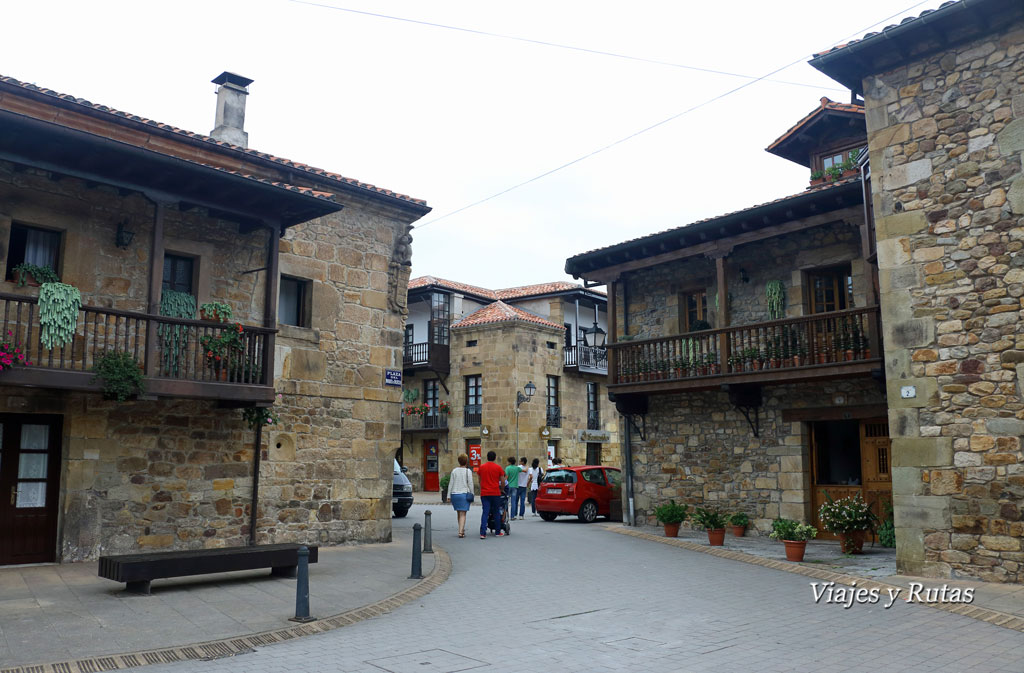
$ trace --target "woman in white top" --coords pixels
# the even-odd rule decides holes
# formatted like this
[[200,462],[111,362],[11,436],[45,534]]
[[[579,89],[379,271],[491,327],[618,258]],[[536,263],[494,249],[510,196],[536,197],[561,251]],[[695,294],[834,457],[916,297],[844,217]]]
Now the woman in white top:
[[528,496],[533,516],[537,516],[536,503],[536,498],[538,494],[539,484],[543,474],[539,466],[540,460],[535,458],[532,462],[531,466],[528,472],[529,484],[529,491]]
[[473,480],[473,472],[467,467],[468,461],[468,456],[463,454],[458,457],[459,466],[452,470],[449,481],[449,496],[458,518],[458,537],[465,538],[465,524],[468,511],[473,498],[474,487]]

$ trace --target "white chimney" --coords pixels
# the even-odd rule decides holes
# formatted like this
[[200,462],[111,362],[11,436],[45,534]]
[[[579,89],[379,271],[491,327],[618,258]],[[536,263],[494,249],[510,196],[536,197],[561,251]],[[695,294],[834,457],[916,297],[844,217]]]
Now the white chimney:
[[247,134],[244,130],[244,124],[246,97],[248,93],[247,87],[254,80],[226,71],[211,81],[218,85],[215,127],[210,134],[212,138],[243,147],[248,147]]

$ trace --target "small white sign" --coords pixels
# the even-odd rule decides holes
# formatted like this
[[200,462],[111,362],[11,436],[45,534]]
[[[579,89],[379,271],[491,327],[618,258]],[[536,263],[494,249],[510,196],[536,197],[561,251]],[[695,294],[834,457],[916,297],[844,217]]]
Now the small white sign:
[[901,398],[905,399],[909,399],[916,398],[916,386],[910,385],[908,386],[902,386],[900,390],[901,394]]

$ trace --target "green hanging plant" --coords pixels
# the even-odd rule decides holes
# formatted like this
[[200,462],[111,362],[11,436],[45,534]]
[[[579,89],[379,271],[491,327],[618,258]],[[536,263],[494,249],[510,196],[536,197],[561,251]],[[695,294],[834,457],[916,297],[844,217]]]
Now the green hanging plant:
[[76,329],[81,300],[80,292],[76,287],[58,282],[50,282],[41,284],[38,300],[41,332],[40,339],[43,346],[50,350],[61,347],[72,341]]
[[417,389],[409,388],[404,390],[403,391],[403,398],[404,402],[409,403],[415,402],[418,398],[419,391]]
[[166,289],[161,292],[160,311],[160,315],[167,317],[194,319],[196,312],[196,300],[194,296],[187,293]]
[[766,302],[770,319],[780,319],[783,317],[785,301],[785,288],[783,282],[779,280],[772,280],[767,283],[765,288]]
[[53,282],[59,282],[60,279],[54,270],[48,266],[39,266],[26,262],[22,262],[14,267],[13,271],[17,277],[17,283],[18,287],[22,287],[26,285],[30,275],[37,284]]
[[[162,345],[161,352],[161,370],[173,376],[178,374],[180,356],[187,344],[187,327],[180,325],[159,325],[158,334]],[[190,294],[174,290],[164,289],[161,294],[160,307],[160,315],[168,317],[194,319],[196,314],[196,298]]]
[[97,358],[92,370],[96,375],[93,380],[102,379],[102,389],[105,398],[123,402],[144,392],[143,379],[139,363],[130,353],[123,351],[109,350]]

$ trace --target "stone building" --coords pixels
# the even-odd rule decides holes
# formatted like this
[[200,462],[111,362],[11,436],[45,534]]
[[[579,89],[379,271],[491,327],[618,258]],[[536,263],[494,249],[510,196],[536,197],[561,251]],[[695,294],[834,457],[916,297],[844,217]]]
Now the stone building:
[[[94,559],[101,552],[210,547],[283,540],[325,544],[390,540],[391,464],[399,436],[400,389],[385,388],[385,368],[400,366],[411,224],[430,210],[423,202],[329,172],[249,149],[242,123],[249,79],[224,72],[218,83],[217,127],[211,136],[200,135],[0,76],[0,313],[5,341],[27,352],[31,364],[0,370],[0,419],[3,455],[0,472],[0,564]],[[81,293],[81,307],[61,315],[71,334],[64,343],[50,341],[51,310],[43,338],[38,286],[17,283],[21,264],[46,267]],[[143,374],[144,393],[123,402],[106,399],[91,369],[109,353],[126,352]],[[234,314],[228,323],[197,319],[187,304],[224,303]],[[254,432],[239,409],[273,408],[282,422]]]
[[495,450],[502,461],[517,454],[517,397],[531,381],[537,389],[532,399],[518,405],[518,455],[528,458],[560,457],[568,464],[602,464],[619,466],[616,417],[606,395],[607,361],[605,355],[606,295],[573,283],[559,282],[505,289],[496,291],[428,276],[414,279],[409,284],[409,314],[405,336],[405,391],[407,412],[426,405],[424,412],[403,415],[401,460],[417,488],[438,491],[438,479],[455,467],[458,454]]
[[972,576],[988,580],[1018,582],[1024,581],[1024,391],[1024,329],[1020,318],[1024,293],[1024,180],[1024,5],[1018,0],[959,1],[819,55],[810,64],[864,96],[867,130],[875,180],[872,207],[877,224],[878,256],[892,440],[898,557],[901,571],[940,576]]
[[[620,426],[627,473],[626,508],[639,524],[655,524],[654,508],[670,499],[749,515],[754,531],[765,533],[778,516],[812,522],[824,498],[861,494],[881,514],[891,497],[886,397],[881,378],[881,358],[871,230],[865,215],[861,174],[866,138],[862,105],[824,100],[767,149],[812,171],[812,184],[802,191],[775,201],[572,257],[566,263],[567,274],[609,286],[609,391],[627,422]],[[817,177],[825,169],[833,176],[827,180]]]

